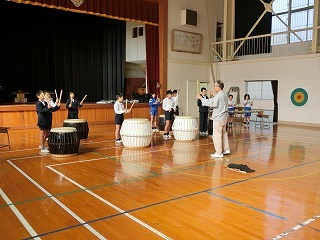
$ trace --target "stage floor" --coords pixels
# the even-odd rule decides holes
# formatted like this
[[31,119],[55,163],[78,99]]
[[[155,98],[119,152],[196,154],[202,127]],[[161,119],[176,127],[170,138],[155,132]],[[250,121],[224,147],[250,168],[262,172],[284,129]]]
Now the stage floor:
[[[320,239],[320,209],[319,205],[320,165],[320,129],[288,126],[274,126],[269,130],[255,129],[253,123],[248,130],[238,125],[228,131],[231,153],[222,159],[212,159],[209,155],[215,151],[211,137],[202,137],[190,142],[181,142],[172,139],[164,140],[161,132],[153,135],[151,146],[146,148],[132,149],[116,145],[114,139],[115,126],[111,124],[90,126],[88,140],[81,140],[79,152],[76,156],[65,158],[55,158],[49,155],[39,155],[39,129],[17,130],[9,130],[12,149],[0,148],[0,227],[1,239],[131,239],[217,239],[221,240],[232,239]],[[248,174],[231,171],[225,167],[230,163],[245,164],[256,171]]]

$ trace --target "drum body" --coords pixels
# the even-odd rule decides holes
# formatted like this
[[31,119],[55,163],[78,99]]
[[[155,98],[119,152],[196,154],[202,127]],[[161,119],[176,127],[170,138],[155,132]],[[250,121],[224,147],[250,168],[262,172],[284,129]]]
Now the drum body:
[[133,118],[129,119],[125,119],[122,125],[120,132],[121,138],[124,146],[127,147],[147,147],[150,145],[152,137],[152,130],[150,121],[148,119],[140,118]]
[[84,119],[66,119],[65,121],[64,119],[63,127],[75,127],[77,130],[77,134],[78,132],[79,139],[87,139],[89,131],[89,129],[87,121]]
[[176,140],[186,141],[195,140],[196,137],[199,130],[198,129],[198,125],[195,117],[189,116],[177,116],[174,121],[173,124],[173,133]]
[[66,157],[73,156],[77,154],[79,149],[79,145],[80,141],[77,133],[77,129],[73,127],[62,127],[58,128],[51,128],[48,140],[49,151],[53,157]]

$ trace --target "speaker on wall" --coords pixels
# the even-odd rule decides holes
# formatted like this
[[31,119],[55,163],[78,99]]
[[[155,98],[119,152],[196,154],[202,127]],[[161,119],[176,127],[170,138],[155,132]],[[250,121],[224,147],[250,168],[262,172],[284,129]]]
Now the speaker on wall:
[[197,26],[197,12],[192,10],[187,9],[183,9],[182,11],[181,9],[181,25],[185,25],[195,27]]

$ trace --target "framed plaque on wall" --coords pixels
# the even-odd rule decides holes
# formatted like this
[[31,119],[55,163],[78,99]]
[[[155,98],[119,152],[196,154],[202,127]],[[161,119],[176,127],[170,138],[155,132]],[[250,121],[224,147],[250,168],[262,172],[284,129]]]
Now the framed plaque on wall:
[[202,50],[202,34],[195,33],[189,32],[173,29],[172,32],[172,50],[175,51],[184,52],[195,53],[200,54]]

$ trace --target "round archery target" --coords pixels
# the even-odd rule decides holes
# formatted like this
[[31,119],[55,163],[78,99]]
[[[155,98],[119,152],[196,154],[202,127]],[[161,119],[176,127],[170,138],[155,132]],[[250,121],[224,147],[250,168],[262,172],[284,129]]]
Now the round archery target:
[[308,100],[308,96],[307,92],[303,89],[302,88],[298,88],[294,90],[291,94],[291,102],[296,106],[301,106],[305,105]]

